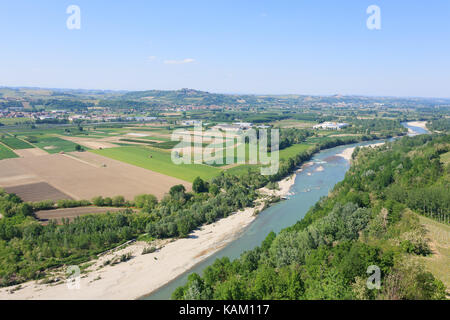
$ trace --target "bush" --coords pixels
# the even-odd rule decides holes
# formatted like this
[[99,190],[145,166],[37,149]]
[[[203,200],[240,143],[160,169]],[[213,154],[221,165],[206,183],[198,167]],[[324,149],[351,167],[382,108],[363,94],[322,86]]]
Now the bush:
[[153,195],[149,194],[140,194],[142,195],[137,195],[134,199],[135,206],[138,208],[142,209],[146,212],[150,212],[153,208],[155,208],[158,203],[158,202],[157,198]]
[[142,254],[143,255],[155,252],[157,250],[155,246],[154,248],[153,246],[151,247],[147,247],[143,249]]
[[55,202],[51,200],[43,200],[45,201],[36,202],[32,203],[33,209],[34,211],[45,210],[50,210],[55,208]]
[[209,191],[212,195],[216,196],[220,191],[219,187],[215,184],[213,184],[209,187]]
[[193,183],[192,187],[194,192],[199,193],[205,192],[208,191],[205,183],[200,177],[196,177],[193,182]]
[[169,192],[169,193],[172,197],[176,197],[179,193],[184,194],[186,190],[184,186],[184,185],[179,184],[172,187],[171,188]]
[[103,205],[106,206],[112,206],[113,204],[112,198],[108,197],[106,197],[105,199],[104,197],[104,201]]
[[76,207],[87,206],[91,205],[91,202],[88,200],[75,200],[61,199],[63,200],[58,200],[56,204],[58,208],[71,208]]
[[125,201],[124,197],[119,195],[120,196],[115,196],[112,200],[112,205],[116,207],[121,207],[125,205]]
[[98,197],[94,197],[92,200],[93,205],[98,206],[103,206],[104,204],[104,200],[102,196],[96,196]]

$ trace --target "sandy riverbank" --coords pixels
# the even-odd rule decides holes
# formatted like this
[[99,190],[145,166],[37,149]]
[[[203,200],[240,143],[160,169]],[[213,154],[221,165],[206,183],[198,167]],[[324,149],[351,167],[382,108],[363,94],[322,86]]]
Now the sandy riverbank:
[[[125,248],[103,255],[93,263],[81,277],[80,289],[69,289],[64,280],[57,284],[39,284],[35,281],[31,281],[21,284],[19,289],[11,293],[11,289],[17,288],[17,286],[0,289],[0,299],[60,299],[64,300],[73,299],[136,299],[144,295],[148,294],[164,285],[191,268],[204,259],[221,249],[234,239],[256,218],[255,211],[263,208],[264,203],[260,203],[254,208],[247,208],[212,224],[206,225],[191,233],[189,237],[172,241],[164,241],[162,248],[154,253],[142,255],[142,250],[150,245],[143,242],[137,242]],[[286,196],[295,181],[295,174],[279,182],[280,190],[268,191],[271,195]],[[105,262],[126,253],[132,253],[132,259],[113,266],[109,265],[103,266]]]
[[414,127],[418,127],[424,129],[424,130],[428,130],[426,126],[427,121],[415,121],[411,122],[407,122],[407,124]]
[[278,182],[278,185],[279,189],[277,190],[272,190],[265,187],[258,190],[264,194],[281,197],[284,197],[290,195],[290,190],[293,185],[294,185],[296,177],[296,174],[293,174]]
[[[427,127],[426,126],[427,121],[410,121],[412,122],[407,122],[408,125],[413,127],[417,127],[428,131]],[[417,135],[418,133],[409,127],[408,128],[408,134],[411,135]]]
[[[336,155],[342,157],[348,161],[351,161],[353,152],[354,152],[355,147],[351,147],[343,150],[341,153],[340,153]],[[362,147],[375,147],[383,145],[386,142],[380,142],[382,143],[378,143],[370,144]]]

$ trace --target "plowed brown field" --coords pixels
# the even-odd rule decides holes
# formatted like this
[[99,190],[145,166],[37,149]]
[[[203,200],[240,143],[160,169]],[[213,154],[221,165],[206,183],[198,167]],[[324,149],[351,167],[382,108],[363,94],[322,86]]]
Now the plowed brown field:
[[148,170],[88,152],[74,152],[69,154],[51,154],[39,156],[0,160],[0,187],[9,189],[15,186],[18,196],[25,196],[33,201],[51,199],[54,195],[54,189],[51,193],[46,185],[41,188],[35,183],[45,183],[65,195],[75,199],[90,199],[96,196],[110,196],[122,195],[127,199],[133,199],[136,194],[150,193],[160,198],[169,191],[170,187],[177,184],[184,184],[188,190],[192,187],[185,181]]

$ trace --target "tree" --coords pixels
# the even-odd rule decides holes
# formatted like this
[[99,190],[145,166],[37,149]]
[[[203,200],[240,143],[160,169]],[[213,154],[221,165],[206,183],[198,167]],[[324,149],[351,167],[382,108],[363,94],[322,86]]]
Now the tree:
[[121,207],[125,205],[125,201],[124,197],[119,195],[120,196],[115,196],[112,200],[112,205],[116,207]]
[[193,186],[192,184],[193,190],[194,192],[199,193],[206,192],[207,190],[205,183],[200,177],[196,177],[193,182]]
[[186,190],[184,186],[180,184],[172,187],[171,188],[169,192],[169,194],[173,197],[175,197],[182,192],[183,196]]
[[156,206],[158,202],[157,198],[154,195],[150,194],[140,194],[142,195],[138,195],[134,198],[135,206],[138,208],[145,209],[143,210],[148,212]]
[[212,195],[216,196],[220,191],[219,187],[215,184],[211,184],[213,185],[210,185],[209,191]]
[[98,197],[94,197],[92,200],[93,205],[98,206],[103,206],[104,204],[104,200],[102,196],[96,196]]
[[112,198],[108,197],[107,197],[105,198],[104,199],[104,206],[112,206],[113,204]]

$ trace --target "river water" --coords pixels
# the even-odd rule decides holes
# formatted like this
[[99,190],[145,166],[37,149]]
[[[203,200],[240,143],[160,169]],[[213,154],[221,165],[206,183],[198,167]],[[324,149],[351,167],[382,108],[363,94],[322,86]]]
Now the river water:
[[426,134],[430,133],[429,131],[420,127],[414,126],[407,122],[402,123],[402,124],[405,128],[410,129],[414,132],[412,133],[408,133],[409,136],[412,136],[420,134]]
[[[161,300],[170,299],[171,295],[176,288],[186,283],[188,275],[195,272],[201,275],[204,269],[213,263],[217,258],[228,257],[232,260],[237,258],[244,252],[259,246],[269,233],[273,231],[277,233],[281,230],[296,223],[304,217],[307,212],[321,197],[326,196],[336,183],[342,180],[350,166],[349,162],[343,158],[337,155],[345,149],[350,147],[361,146],[381,142],[383,140],[379,140],[336,147],[318,152],[303,168],[300,172],[297,172],[295,183],[290,190],[291,195],[284,201],[278,203],[261,212],[258,216],[235,240],[219,251],[204,260],[169,283],[142,299],[149,300]],[[409,126],[406,122],[403,125],[410,128],[418,134],[427,133],[425,129]]]

